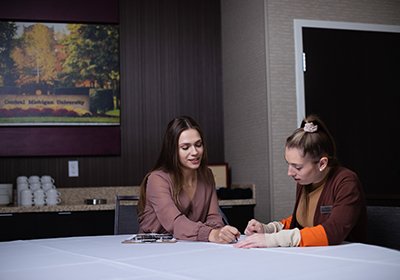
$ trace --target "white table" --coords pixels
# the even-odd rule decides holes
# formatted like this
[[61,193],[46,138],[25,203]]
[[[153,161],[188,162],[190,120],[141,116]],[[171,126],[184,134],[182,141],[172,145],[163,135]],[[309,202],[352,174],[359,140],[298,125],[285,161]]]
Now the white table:
[[176,280],[183,279],[239,279],[250,280],[273,279],[332,279],[336,280],[351,279],[378,279],[383,280],[400,279],[400,251],[374,246],[356,243],[329,247],[244,249],[238,249],[231,246],[201,242],[189,242],[181,241],[171,244],[121,244],[129,235],[78,237],[4,242],[0,242],[0,280],[36,280],[55,279],[59,280],[96,279],[160,279]]

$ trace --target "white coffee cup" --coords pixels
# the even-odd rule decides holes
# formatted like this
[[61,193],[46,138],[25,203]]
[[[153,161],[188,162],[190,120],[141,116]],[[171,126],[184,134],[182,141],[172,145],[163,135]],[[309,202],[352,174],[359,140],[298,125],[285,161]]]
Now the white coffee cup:
[[21,192],[22,190],[26,190],[30,188],[29,187],[28,183],[20,183],[18,184],[17,185],[17,204],[20,205],[21,205]]
[[22,183],[28,183],[28,177],[26,176],[18,176],[16,180],[17,184]]
[[33,192],[34,197],[44,197],[45,195],[45,193],[43,189],[38,189]]
[[[41,206],[45,205],[46,201],[46,198],[44,194],[43,190],[38,190],[34,192],[33,202],[35,206]],[[42,191],[42,194],[39,195],[35,194],[39,191]]]
[[20,192],[20,200],[21,206],[32,206],[33,200],[33,194],[30,189],[25,189]]
[[17,190],[28,189],[29,188],[29,184],[27,183],[18,183],[17,186]]
[[36,183],[31,183],[29,184],[29,188],[33,191],[35,191],[41,188],[41,183],[39,182],[34,182]]
[[54,185],[55,181],[51,176],[47,175],[42,175],[44,176],[41,176],[40,180],[42,184],[45,183],[53,183]]
[[57,205],[61,203],[61,198],[57,197],[46,197],[45,200],[46,204],[49,205]]
[[33,175],[29,177],[28,180],[28,181],[30,184],[35,183],[40,183],[40,177],[36,175]]
[[56,189],[56,187],[53,183],[49,182],[50,183],[42,183],[41,187],[45,192],[51,189]]
[[55,205],[61,203],[61,200],[60,195],[62,194],[55,189],[50,189],[46,191],[46,201],[47,205]]
[[46,196],[49,198],[57,198],[61,195],[60,192],[59,192],[55,189],[50,189],[46,191]]

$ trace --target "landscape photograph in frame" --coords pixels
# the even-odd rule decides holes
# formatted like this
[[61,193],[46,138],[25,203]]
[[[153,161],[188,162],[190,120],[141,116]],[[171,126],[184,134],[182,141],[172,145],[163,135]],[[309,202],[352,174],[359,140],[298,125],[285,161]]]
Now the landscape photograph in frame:
[[0,126],[119,126],[121,102],[120,97],[120,65],[119,42],[119,28],[118,24],[33,22],[27,21],[8,21],[2,20],[0,24]]

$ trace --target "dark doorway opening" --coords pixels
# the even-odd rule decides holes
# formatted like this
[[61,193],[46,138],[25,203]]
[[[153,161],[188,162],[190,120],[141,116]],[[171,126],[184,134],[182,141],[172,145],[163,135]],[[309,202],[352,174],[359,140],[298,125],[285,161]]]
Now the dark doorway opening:
[[314,113],[320,115],[330,129],[337,143],[338,157],[342,164],[357,172],[362,182],[370,205],[393,205],[400,206],[400,184],[397,180],[400,174],[400,151],[397,136],[400,130],[400,33],[317,28],[302,28],[303,41],[303,50],[306,56],[306,72],[304,72],[305,102],[305,108],[306,114]]

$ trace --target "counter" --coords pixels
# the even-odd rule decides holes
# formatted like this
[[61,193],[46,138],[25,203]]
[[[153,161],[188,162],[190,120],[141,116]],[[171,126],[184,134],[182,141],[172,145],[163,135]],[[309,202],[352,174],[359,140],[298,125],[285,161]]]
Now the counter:
[[[115,207],[115,199],[116,195],[139,195],[139,186],[115,186],[113,187],[92,187],[56,188],[61,194],[62,204],[54,206],[35,206],[31,207],[15,206],[6,206],[0,207],[0,241],[19,240],[62,237],[104,235],[113,234],[114,230],[115,215],[114,211]],[[242,232],[250,219],[254,217],[255,195],[255,185],[235,185],[235,188],[252,188],[254,196],[250,199],[220,200],[219,202],[221,209],[226,216],[230,224],[236,227]],[[84,200],[94,198],[107,200],[107,204],[91,205],[85,205]]]
[[[139,195],[139,186],[115,186],[107,187],[90,187],[56,188],[61,194],[62,203],[55,206],[38,206],[26,207],[9,205],[11,206],[0,206],[0,214],[9,213],[23,213],[46,212],[63,212],[67,211],[71,212],[76,211],[92,211],[115,210],[115,195]],[[219,206],[243,206],[248,205],[253,206],[256,204],[255,191],[255,184],[234,184],[231,188],[252,188],[253,197],[250,199],[219,200]],[[94,198],[101,198],[107,199],[107,204],[95,205],[88,205],[84,204],[85,199],[91,199]]]

